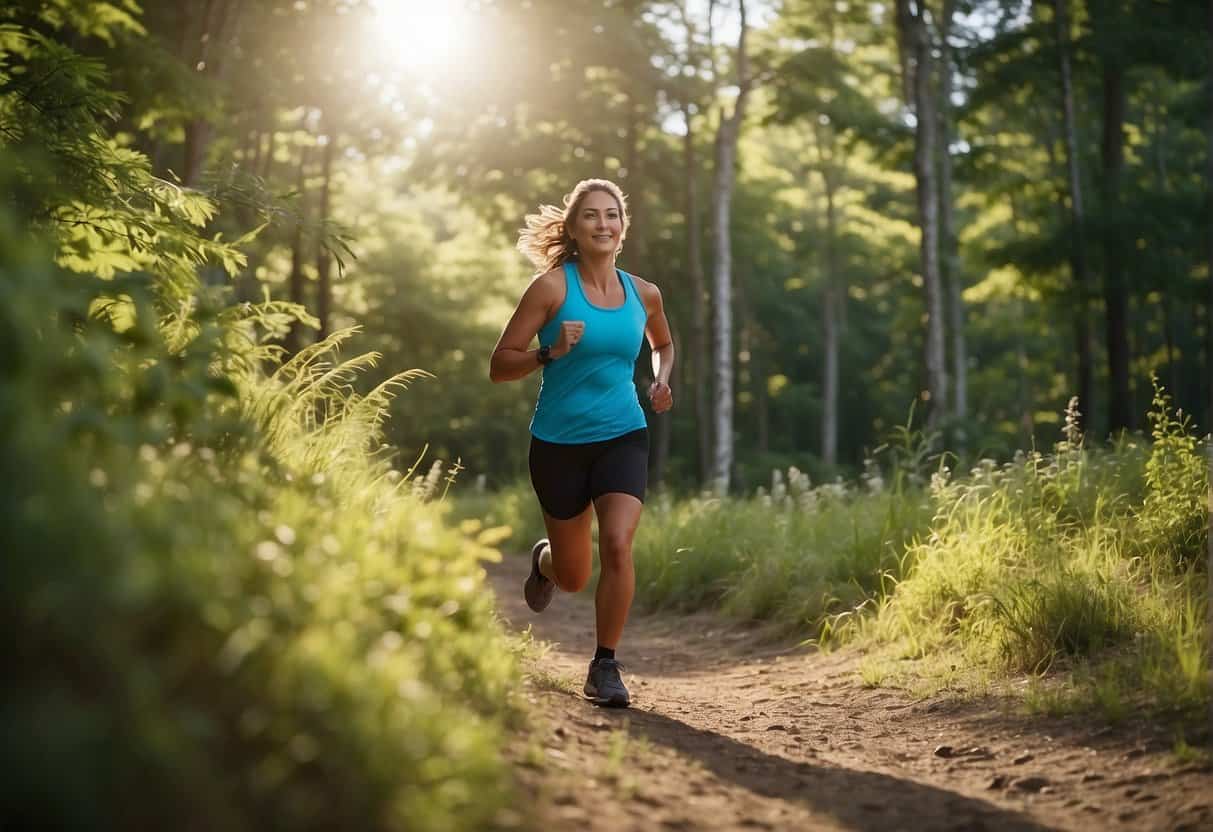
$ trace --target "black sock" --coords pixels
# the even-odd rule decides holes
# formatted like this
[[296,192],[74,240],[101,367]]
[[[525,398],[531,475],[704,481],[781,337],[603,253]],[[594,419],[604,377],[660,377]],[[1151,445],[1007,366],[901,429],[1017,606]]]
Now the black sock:
[[598,661],[601,659],[615,659],[615,650],[598,645],[593,661]]

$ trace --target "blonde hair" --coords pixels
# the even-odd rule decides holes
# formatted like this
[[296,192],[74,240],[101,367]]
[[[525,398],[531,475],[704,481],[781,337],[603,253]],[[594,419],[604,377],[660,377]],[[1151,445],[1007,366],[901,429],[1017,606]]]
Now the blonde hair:
[[577,258],[576,241],[568,234],[568,225],[575,216],[585,198],[594,191],[602,191],[612,196],[618,204],[622,223],[621,244],[615,253],[617,257],[622,248],[622,242],[626,237],[629,223],[628,219],[626,197],[615,183],[604,179],[589,179],[578,182],[572,191],[563,197],[564,210],[552,205],[541,205],[538,213],[525,215],[525,228],[520,229],[517,247],[534,265],[541,274]]

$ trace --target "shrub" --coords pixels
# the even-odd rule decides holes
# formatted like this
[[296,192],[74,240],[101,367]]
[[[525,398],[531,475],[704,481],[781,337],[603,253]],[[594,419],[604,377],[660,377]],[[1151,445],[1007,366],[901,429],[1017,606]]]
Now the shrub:
[[[3,712],[7,777],[0,800],[9,819],[85,828],[185,825],[201,828],[481,828],[505,801],[498,750],[503,705],[514,670],[511,647],[495,624],[477,560],[490,554],[443,525],[440,511],[400,491],[385,460],[373,458],[374,431],[356,442],[353,421],[372,412],[366,400],[339,402],[315,382],[294,391],[308,413],[329,409],[323,420],[302,419],[296,409],[277,412],[258,427],[238,417],[283,384],[282,379],[241,378],[235,398],[207,381],[216,353],[200,338],[176,356],[138,326],[118,334],[106,321],[83,314],[97,285],[83,277],[50,274],[33,259],[5,268],[0,328],[21,349],[0,378],[0,466],[3,470],[0,591],[15,641]],[[136,317],[154,312],[137,302]]]

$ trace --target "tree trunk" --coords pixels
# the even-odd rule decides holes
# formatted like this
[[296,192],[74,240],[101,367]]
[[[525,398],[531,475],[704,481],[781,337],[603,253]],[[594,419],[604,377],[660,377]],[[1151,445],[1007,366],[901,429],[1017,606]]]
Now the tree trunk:
[[[1208,206],[1206,236],[1209,247],[1207,254],[1208,262],[1205,316],[1205,359],[1203,375],[1208,385],[1208,402],[1204,431],[1207,437],[1213,430],[1213,0],[1209,0],[1207,13],[1208,35],[1208,73],[1206,95],[1206,105],[1208,109],[1206,163],[1206,189],[1209,202]],[[1209,535],[1208,545],[1206,601],[1206,632],[1213,633],[1213,602],[1207,599],[1213,599],[1213,531]],[[1208,505],[1209,515],[1213,518],[1213,448],[1206,448],[1209,466],[1209,482]],[[1209,651],[1207,682],[1209,689],[1213,689],[1213,651]],[[1213,726],[1213,698],[1208,705],[1209,724]]]
[[[240,0],[207,0],[198,19],[199,27],[192,27],[193,17],[184,21],[182,53],[189,69],[213,77],[222,77],[224,61],[239,10]],[[184,127],[183,165],[181,175],[182,183],[188,187],[196,186],[201,176],[207,152],[213,136],[213,128],[208,119],[200,117],[189,120]]]
[[1106,325],[1106,338],[1110,380],[1109,399],[1109,431],[1114,432],[1133,428],[1129,371],[1130,355],[1127,327],[1127,292],[1124,281],[1124,253],[1121,241],[1123,219],[1120,210],[1120,187],[1123,168],[1123,129],[1125,114],[1124,68],[1113,57],[1105,57],[1103,71],[1103,132],[1101,145],[1102,175],[1106,232],[1104,236],[1105,270],[1104,292]]
[[[1208,218],[1209,226],[1206,230],[1206,238],[1209,244],[1207,255],[1207,289],[1205,313],[1205,356],[1203,377],[1207,380],[1207,407],[1205,425],[1205,434],[1213,433],[1213,0],[1210,0],[1208,10],[1208,26],[1209,30],[1208,51],[1209,76],[1207,80],[1206,104],[1208,108],[1206,173],[1209,202]],[[1213,567],[1209,570],[1210,580],[1210,598],[1213,598]],[[1213,625],[1213,603],[1209,603],[1210,624]],[[1213,561],[1213,535],[1210,535],[1210,553]]]
[[[1209,225],[1206,236],[1209,243],[1205,319],[1205,353],[1204,376],[1208,385],[1208,405],[1205,424],[1206,437],[1213,431],[1213,0],[1208,1],[1208,56],[1209,76],[1207,80],[1206,103],[1208,107],[1206,172],[1208,177],[1206,185],[1210,202],[1207,221]],[[1213,599],[1213,533],[1209,533],[1207,576],[1207,599]],[[1209,449],[1209,488],[1208,505],[1209,513],[1213,518],[1213,449]],[[1213,601],[1206,600],[1207,632],[1213,633]],[[1209,651],[1209,662],[1208,685],[1213,690],[1213,651]],[[1210,724],[1213,724],[1213,698],[1209,705]]]
[[1017,397],[1020,408],[1019,422],[1021,430],[1021,447],[1032,447],[1034,443],[1034,424],[1031,387],[1028,374],[1029,364],[1025,342],[1027,338],[1025,318],[1025,302],[1021,294],[1017,293],[1015,304],[1016,319],[1015,340],[1018,396]]
[[715,449],[713,463],[713,487],[716,494],[723,496],[728,492],[733,464],[733,439],[734,383],[732,357],[732,257],[730,233],[731,200],[735,181],[735,166],[737,145],[751,83],[746,50],[747,23],[745,1],[739,0],[741,23],[737,52],[738,58],[739,92],[732,113],[722,117],[715,142],[715,167],[713,193],[713,222],[715,249],[713,296],[715,307],[714,384],[715,404]]
[[[695,145],[694,115],[692,105],[695,95],[694,87],[688,84],[681,105],[686,127],[684,140],[685,186],[685,216],[687,240],[687,270],[691,293],[691,344],[687,353],[689,361],[680,362],[683,368],[682,376],[693,386],[693,411],[696,428],[696,468],[697,484],[705,488],[711,475],[712,458],[710,397],[711,383],[707,304],[708,299],[703,266],[699,195],[699,168]],[[685,66],[696,65],[699,52],[695,43],[696,29],[689,7],[691,0],[683,0],[679,8],[686,33]],[[709,3],[709,39],[712,7]]]
[[319,321],[318,339],[326,338],[331,330],[331,272],[333,256],[324,239],[326,224],[330,219],[330,197],[333,161],[338,140],[337,131],[333,130],[327,137],[322,152],[321,187],[318,200],[317,225],[321,238],[317,246],[317,317]]
[[1175,330],[1177,323],[1173,313],[1172,298],[1169,292],[1164,291],[1161,304],[1162,322],[1167,369],[1167,387],[1174,399],[1178,402],[1183,394],[1180,384],[1180,368],[1177,360]]
[[[288,280],[289,300],[293,303],[306,307],[306,276],[304,272],[305,246],[306,241],[304,227],[306,223],[307,205],[305,185],[308,148],[302,147],[300,153],[296,184],[299,200],[295,227],[292,235],[291,252],[291,269]],[[285,342],[285,346],[290,356],[295,354],[303,347],[303,324],[296,320],[291,326]]]
[[[1206,187],[1209,200],[1206,235],[1209,246],[1208,253],[1207,290],[1205,314],[1205,359],[1203,375],[1208,385],[1208,404],[1204,431],[1206,436],[1213,432],[1213,0],[1209,0],[1207,17],[1208,29],[1208,72],[1206,96],[1208,111],[1206,163]],[[1206,602],[1206,632],[1213,633],[1213,600],[1213,569],[1213,531],[1209,535],[1208,548]],[[1209,458],[1209,484],[1208,505],[1209,515],[1213,518],[1213,448],[1208,448],[1205,453]],[[1209,664],[1207,678],[1208,689],[1213,689],[1213,651],[1209,651]],[[1208,705],[1209,724],[1213,726],[1213,698]]]
[[[1016,390],[1015,406],[1019,408],[1017,423],[1021,431],[1020,440],[1020,447],[1031,447],[1034,440],[1034,425],[1032,393],[1028,372],[1029,362],[1025,343],[1027,339],[1026,314],[1023,288],[1017,287],[1012,293],[1013,303],[1014,324],[1012,328],[1015,344]],[[1008,196],[1013,237],[1019,237],[1019,225],[1020,211],[1015,193],[1011,192]]]
[[822,452],[822,461],[827,468],[837,465],[839,378],[839,319],[840,293],[837,286],[827,285],[824,294],[822,310],[824,345],[823,368],[823,414],[821,444]]
[[[770,417],[768,376],[759,349],[755,348],[751,353],[751,368],[752,394],[754,398],[756,418],[757,444],[757,450],[764,455],[770,451]],[[756,337],[755,341],[761,340]]]
[[[632,272],[650,272],[648,240],[644,233],[647,226],[647,208],[644,198],[645,192],[643,188],[632,183],[643,183],[645,174],[642,142],[646,119],[645,109],[630,97],[624,164],[627,174],[621,173],[620,178],[623,189],[630,193],[629,209],[631,233],[626,244],[626,259]],[[655,489],[663,487],[668,460],[671,413],[649,413],[647,419],[651,432],[649,450],[649,485]],[[646,389],[652,380],[650,357],[636,365],[635,378],[641,389]]]
[[696,427],[698,478],[701,485],[706,484],[711,473],[711,423],[709,397],[711,380],[707,322],[707,304],[702,255],[701,228],[699,222],[698,171],[692,126],[692,115],[688,106],[683,107],[687,130],[684,142],[685,171],[688,275],[691,288],[691,311],[692,331],[688,365],[693,371],[686,374],[694,388],[693,408]]
[[769,451],[769,415],[765,373],[759,352],[760,348],[761,333],[753,312],[745,282],[738,279],[733,281],[735,301],[741,318],[741,329],[739,339],[739,348],[744,364],[744,376],[743,381],[747,384],[751,399],[753,424],[755,428],[755,449],[762,453]]
[[625,166],[628,172],[621,179],[624,190],[629,193],[629,207],[630,222],[633,232],[628,239],[629,261],[636,272],[645,272],[649,270],[647,238],[644,231],[647,227],[647,213],[645,199],[645,190],[641,185],[645,177],[642,141],[645,124],[645,112],[639,105],[632,103],[629,107],[629,115],[627,131]]
[[[833,125],[822,127],[819,119],[812,119],[814,143],[817,152],[818,168],[826,198],[822,312],[823,336],[821,453],[821,459],[828,468],[837,464],[839,409],[839,352],[845,312],[845,290],[842,284],[838,260],[838,228],[836,203],[837,173]],[[835,21],[833,10],[827,6],[825,10],[830,50],[837,49]]]
[[[832,140],[824,139],[820,128],[815,124],[814,131],[820,166],[820,173],[826,198],[826,230],[824,250],[824,287],[822,309],[823,333],[823,354],[821,459],[826,466],[834,466],[837,462],[839,402],[839,351],[843,296],[841,289],[837,251],[838,231],[836,201],[836,182],[834,177]],[[827,140],[830,144],[830,154],[825,153]]]
[[[952,63],[949,39],[955,10],[955,0],[945,0],[941,21],[939,71],[939,120],[940,198],[939,211],[941,252],[940,256],[941,280],[947,294],[948,315],[947,321],[951,338],[953,391],[952,414],[961,424],[967,416],[967,348],[965,334],[965,313],[963,297],[963,278],[961,274],[957,231],[955,227],[953,185],[953,165],[950,153],[953,119],[951,103],[952,85]],[[963,450],[965,441],[962,429],[955,438],[958,449]]]
[[1082,428],[1085,432],[1093,411],[1093,373],[1089,302],[1090,295],[1085,243],[1085,213],[1080,171],[1079,146],[1074,106],[1068,11],[1069,0],[1055,0],[1055,20],[1062,90],[1062,103],[1066,157],[1070,200],[1070,264],[1074,289],[1074,309],[1073,320],[1077,367],[1077,391]]
[[716,142],[715,158],[716,170],[713,188],[713,227],[715,238],[715,253],[713,295],[714,317],[714,420],[713,489],[719,496],[728,492],[733,461],[733,391],[731,251],[729,222],[732,190],[734,184],[735,138],[731,135],[733,122],[727,119],[722,121]]
[[267,146],[262,158],[260,166],[256,172],[259,177],[263,180],[269,180],[273,172],[274,157],[277,145],[277,133],[276,128],[272,123],[267,131],[266,142]]
[[[1177,318],[1174,312],[1174,295],[1171,274],[1159,274],[1160,282],[1158,286],[1161,297],[1159,307],[1166,364],[1165,385],[1176,405],[1188,412],[1194,412],[1190,405],[1185,405],[1184,391],[1181,386],[1181,365],[1180,354],[1177,349],[1177,334],[1181,335],[1182,318]],[[1161,85],[1156,78],[1152,84],[1153,92],[1147,99],[1146,108],[1149,114],[1151,127],[1149,141],[1154,150],[1154,168],[1157,192],[1169,196],[1171,191],[1167,171],[1167,114],[1157,102],[1163,101]],[[1149,408],[1152,398],[1152,394],[1144,404]],[[1147,344],[1143,351],[1150,351],[1151,345]]]
[[918,216],[921,230],[920,259],[925,295],[927,326],[924,355],[927,380],[927,427],[936,428],[947,412],[948,400],[944,314],[944,302],[939,265],[939,235],[938,184],[935,172],[937,133],[936,103],[931,81],[931,44],[921,2],[912,11],[910,0],[898,0],[898,23],[909,60],[904,61],[905,70],[912,73],[913,106],[916,120],[914,165]]
[[186,124],[184,138],[184,163],[182,171],[182,184],[188,187],[196,187],[201,177],[206,153],[212,137],[211,126],[208,121],[201,119],[195,119]]

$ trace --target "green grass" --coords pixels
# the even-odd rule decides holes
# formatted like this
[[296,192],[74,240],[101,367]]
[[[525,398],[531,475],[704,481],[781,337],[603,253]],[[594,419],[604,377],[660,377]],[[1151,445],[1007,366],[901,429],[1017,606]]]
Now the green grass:
[[[1113,720],[1143,708],[1197,715],[1209,700],[1207,611],[1208,449],[1158,389],[1151,417],[1152,436],[1123,436],[1106,447],[1088,448],[1073,434],[1049,453],[1022,452],[1003,464],[984,459],[958,477],[925,449],[930,443],[907,429],[858,483],[811,484],[801,471],[774,472],[771,486],[746,497],[675,499],[659,494],[648,501],[634,547],[638,607],[687,611],[715,608],[736,618],[774,622],[774,629],[826,645],[857,644],[869,651],[861,673],[868,684],[897,684],[916,691],[1015,691],[1031,711],[1097,710]],[[521,482],[501,495],[460,495],[451,516],[477,528],[498,529],[507,547],[523,552],[543,530],[529,485]],[[1027,677],[1048,683],[1010,686],[1006,683]]]
[[1066,684],[1031,687],[1025,701],[1036,710],[1097,709],[1113,720],[1140,706],[1197,715],[1208,701],[1205,552],[1207,545],[1207,449],[1187,434],[1187,425],[1167,415],[1168,404],[1161,391],[1157,400],[1152,441],[1124,440],[1103,451],[1063,443],[1053,455],[1029,454],[1003,466],[984,465],[955,482],[937,479],[932,493],[936,509],[929,533],[908,546],[905,576],[878,599],[871,613],[842,618],[831,632],[838,640],[863,643],[883,655],[921,661],[945,655],[996,680],[1020,674],[1060,676]]
[[[923,449],[929,442],[907,430],[887,456],[883,472],[873,462],[861,482],[812,485],[801,471],[775,472],[770,488],[747,497],[674,499],[662,494],[649,501],[635,543],[638,606],[650,609],[717,609],[739,618],[775,622],[778,630],[830,645],[857,644],[869,651],[861,669],[865,683],[900,685],[922,693],[946,689],[973,692],[1015,691],[1031,710],[1055,712],[1096,709],[1112,720],[1146,709],[1177,711],[1194,719],[1209,700],[1207,611],[1208,444],[1196,438],[1159,389],[1151,417],[1151,437],[1125,436],[1103,448],[1085,448],[1075,434],[1048,453],[1026,452],[1003,464],[983,460],[959,477]],[[472,514],[519,529],[534,497],[520,484],[497,505],[460,499],[457,516]],[[540,533],[532,527],[509,544],[521,548]],[[1026,686],[1007,683],[1025,678],[1036,681]]]
[[813,488],[793,469],[788,485],[779,480],[772,493],[748,498],[698,498],[677,502],[662,498],[650,504],[637,534],[635,552],[638,598],[645,607],[690,610],[716,606],[737,617],[776,621],[797,632],[813,632],[829,614],[852,608],[876,592],[889,573],[897,571],[906,540],[929,521],[929,507],[923,492],[859,491],[835,485]]

